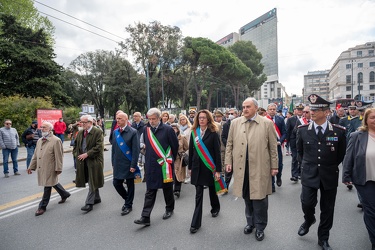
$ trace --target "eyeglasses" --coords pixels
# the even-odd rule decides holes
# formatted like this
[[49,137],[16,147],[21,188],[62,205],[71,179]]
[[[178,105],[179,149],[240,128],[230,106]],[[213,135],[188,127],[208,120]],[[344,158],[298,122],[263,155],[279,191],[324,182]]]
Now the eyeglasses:
[[47,126],[42,126],[39,128],[47,128]]
[[199,117],[199,120],[206,120],[208,118],[206,117]]
[[229,113],[229,115],[234,115],[234,113]]
[[85,122],[81,121],[82,124],[86,124],[90,122],[89,121]]
[[12,125],[12,123],[5,123],[5,125]]
[[303,113],[311,113],[308,111],[303,111]]

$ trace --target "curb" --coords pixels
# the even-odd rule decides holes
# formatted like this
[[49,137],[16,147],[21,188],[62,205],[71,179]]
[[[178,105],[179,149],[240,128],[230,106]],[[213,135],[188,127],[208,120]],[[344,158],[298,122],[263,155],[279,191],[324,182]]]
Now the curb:
[[[71,148],[67,149],[64,149],[64,153],[69,153],[73,151],[73,149]],[[18,158],[17,160],[18,162],[25,161],[28,159],[25,157],[21,158]],[[105,145],[104,146],[108,145],[112,145],[108,142],[103,144]],[[3,162],[0,162],[0,166],[3,166]],[[9,162],[8,160],[8,164],[13,162],[11,161],[11,159]]]

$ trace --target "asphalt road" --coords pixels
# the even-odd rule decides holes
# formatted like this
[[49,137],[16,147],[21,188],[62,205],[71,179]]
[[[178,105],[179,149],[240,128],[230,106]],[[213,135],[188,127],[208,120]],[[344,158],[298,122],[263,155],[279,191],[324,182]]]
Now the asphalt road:
[[[120,215],[123,202],[113,187],[110,160],[110,150],[105,155],[105,185],[100,191],[103,203],[95,205],[93,211],[86,213],[80,210],[84,203],[88,189],[76,189],[72,183],[74,172],[71,153],[66,153],[64,159],[64,170],[59,181],[73,194],[65,204],[56,204],[61,199],[54,193],[45,213],[41,216],[34,216],[44,188],[37,186],[36,174],[28,175],[23,171],[21,176],[12,176],[6,179],[0,177],[0,250],[29,249],[153,249],[277,249],[321,249],[317,243],[317,227],[319,220],[319,203],[317,207],[317,223],[311,227],[309,234],[303,237],[297,235],[298,227],[304,221],[299,198],[301,188],[300,184],[293,184],[289,181],[291,156],[284,156],[283,184],[273,195],[269,196],[269,222],[265,232],[265,239],[261,242],[256,241],[254,234],[246,235],[242,232],[246,223],[244,212],[244,203],[242,199],[234,197],[230,194],[220,198],[221,210],[217,218],[211,218],[208,192],[205,190],[202,227],[196,234],[190,234],[189,230],[195,202],[195,187],[189,184],[183,184],[181,196],[176,202],[174,215],[168,220],[162,220],[165,205],[161,189],[158,193],[156,203],[151,216],[151,227],[145,227],[134,224],[134,220],[140,217],[144,199],[145,183],[136,184],[136,190],[133,211],[124,217]],[[356,207],[357,195],[355,190],[349,192],[342,183],[338,189],[334,223],[329,241],[333,249],[372,249],[364,224],[362,211]]]

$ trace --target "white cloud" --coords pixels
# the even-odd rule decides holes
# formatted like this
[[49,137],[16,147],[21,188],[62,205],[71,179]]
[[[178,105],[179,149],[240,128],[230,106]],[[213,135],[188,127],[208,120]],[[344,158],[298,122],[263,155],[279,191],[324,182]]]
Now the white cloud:
[[[330,69],[341,52],[357,45],[375,40],[375,2],[371,0],[288,0],[278,1],[274,0],[260,1],[232,0],[233,1],[193,0],[188,1],[164,0],[155,1],[137,0],[120,1],[116,0],[83,0],[67,1],[39,0],[40,2],[122,37],[127,37],[124,28],[137,22],[146,23],[157,20],[163,24],[180,27],[184,36],[203,37],[216,41],[230,33],[236,31],[242,26],[270,10],[276,7],[278,12],[279,72],[279,79],[286,87],[287,93],[301,94],[303,85],[303,75],[309,71]],[[113,50],[117,47],[116,43],[71,26],[60,21],[50,18],[56,28],[56,46],[57,62],[66,66],[73,60],[82,53],[98,49]],[[34,4],[39,10],[93,31],[117,41],[121,39],[93,28],[36,3]]]

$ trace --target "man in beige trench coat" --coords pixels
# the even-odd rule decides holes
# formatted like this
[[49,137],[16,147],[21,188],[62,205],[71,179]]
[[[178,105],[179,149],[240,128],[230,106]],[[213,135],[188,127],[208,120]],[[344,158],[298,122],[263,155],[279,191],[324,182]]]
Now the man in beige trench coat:
[[70,195],[63,187],[58,181],[58,175],[61,174],[63,166],[63,148],[61,140],[57,137],[53,135],[52,128],[53,128],[52,124],[48,122],[44,122],[41,127],[42,133],[42,137],[37,142],[33,157],[29,166],[27,170],[28,174],[33,173],[30,171],[37,171],[38,181],[39,186],[44,186],[44,193],[38,209],[35,214],[35,216],[41,215],[45,212],[51,196],[52,187],[58,192],[62,199],[58,203],[60,204],[65,202]]
[[264,230],[267,225],[268,216],[267,212],[268,208],[268,195],[272,193],[271,176],[275,176],[278,171],[277,137],[273,122],[267,118],[257,115],[258,103],[254,98],[247,98],[243,103],[243,116],[232,121],[230,128],[226,148],[225,163],[227,172],[233,170],[233,176],[234,180],[233,187],[233,194],[238,197],[243,197],[245,202],[245,213],[247,224],[244,229],[244,234],[250,234],[255,227],[256,230],[255,238],[259,241],[264,240]]

